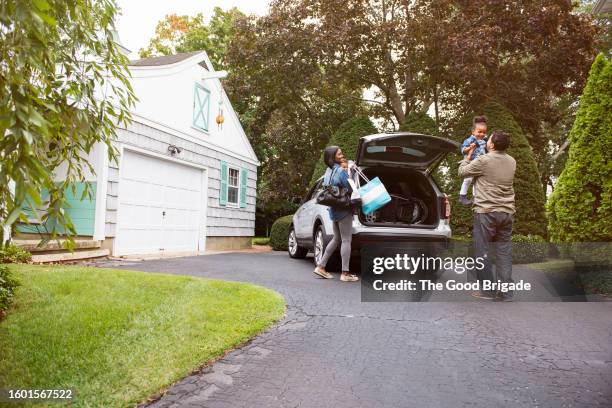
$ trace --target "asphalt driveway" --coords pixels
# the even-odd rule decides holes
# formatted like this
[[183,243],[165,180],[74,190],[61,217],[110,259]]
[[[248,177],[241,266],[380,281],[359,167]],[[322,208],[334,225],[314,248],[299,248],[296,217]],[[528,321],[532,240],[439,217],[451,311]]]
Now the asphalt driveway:
[[283,252],[266,253],[235,253],[131,263],[119,267],[143,271],[190,275],[255,283],[278,291],[287,299],[287,316],[282,322],[244,347],[232,352],[212,366],[179,382],[151,407],[442,407],[612,407],[612,302],[594,303],[493,303],[489,302],[361,303],[360,285],[331,280],[316,279],[311,260],[292,260]]

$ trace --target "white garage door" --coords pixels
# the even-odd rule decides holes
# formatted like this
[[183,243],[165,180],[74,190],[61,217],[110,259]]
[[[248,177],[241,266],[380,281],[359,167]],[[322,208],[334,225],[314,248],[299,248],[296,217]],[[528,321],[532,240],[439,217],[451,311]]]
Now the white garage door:
[[202,223],[202,184],[203,170],[125,150],[121,165],[121,177],[119,185],[119,202],[115,251],[117,255],[142,254],[159,252],[190,251],[198,250],[199,237]]

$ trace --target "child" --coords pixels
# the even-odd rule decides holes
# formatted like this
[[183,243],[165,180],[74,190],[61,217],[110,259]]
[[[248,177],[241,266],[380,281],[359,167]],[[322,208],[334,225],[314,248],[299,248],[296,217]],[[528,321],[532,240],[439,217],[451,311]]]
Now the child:
[[[461,149],[462,154],[467,157],[469,155],[470,160],[475,160],[478,156],[486,153],[486,144],[487,120],[485,116],[477,116],[473,118],[472,132],[471,136],[464,140]],[[474,179],[471,177],[466,177],[463,181],[460,192],[459,199],[460,202],[465,205],[471,205],[472,201],[467,198],[468,189]],[[473,195],[475,194],[475,190],[473,188]]]
[[340,167],[341,166],[343,170],[347,172],[349,176],[349,178],[353,178],[353,168],[356,167],[354,161],[350,160],[343,159],[340,163]]
[[358,178],[357,172],[355,170],[356,166],[354,162],[355,161],[343,159],[340,163],[341,168],[348,173],[348,181],[351,186],[352,190],[351,197],[351,204],[355,206],[361,205],[361,201],[357,186]]

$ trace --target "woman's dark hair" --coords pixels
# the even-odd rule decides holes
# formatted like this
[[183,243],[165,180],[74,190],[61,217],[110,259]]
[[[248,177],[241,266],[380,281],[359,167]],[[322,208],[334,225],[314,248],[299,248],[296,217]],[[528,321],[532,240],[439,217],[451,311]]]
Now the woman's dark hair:
[[475,116],[473,119],[472,130],[474,130],[478,124],[482,124],[486,125],[487,124],[487,120],[486,116]]
[[501,151],[505,151],[509,147],[510,143],[510,135],[502,130],[495,130],[491,136],[491,140],[494,146],[495,150]]
[[335,157],[336,153],[340,148],[337,146],[330,146],[326,148],[325,147],[324,153],[324,157],[323,155],[324,162],[329,168],[333,168],[335,161]]

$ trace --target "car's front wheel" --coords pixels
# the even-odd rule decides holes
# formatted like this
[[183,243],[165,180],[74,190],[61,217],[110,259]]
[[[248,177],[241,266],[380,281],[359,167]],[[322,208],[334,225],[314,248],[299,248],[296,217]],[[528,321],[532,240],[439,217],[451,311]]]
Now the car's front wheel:
[[[320,265],[328,243],[325,242],[325,236],[323,226],[319,225],[313,237],[314,258],[315,265]],[[329,258],[326,267],[326,271],[340,271],[341,261],[340,255],[337,249]]]
[[290,257],[296,259],[302,259],[306,257],[308,250],[305,248],[299,246],[297,240],[294,228],[292,226],[288,238],[288,252]]

